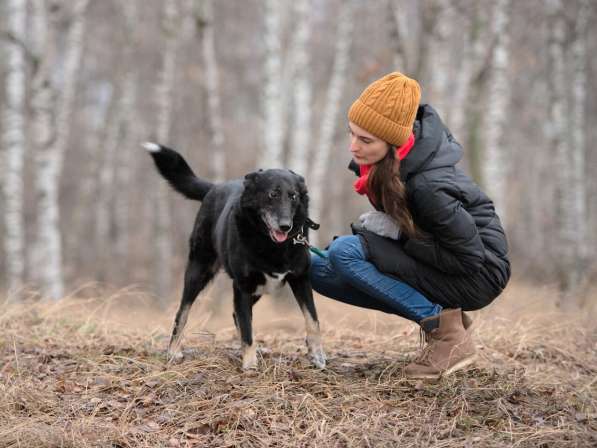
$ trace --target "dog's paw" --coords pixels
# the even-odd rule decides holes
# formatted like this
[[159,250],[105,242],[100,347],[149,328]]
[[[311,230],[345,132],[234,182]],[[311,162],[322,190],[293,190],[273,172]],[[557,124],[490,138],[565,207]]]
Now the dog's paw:
[[242,366],[243,370],[257,369],[257,348],[255,344],[251,346],[244,345],[243,350],[243,357]]
[[177,351],[171,352],[173,351],[168,351],[167,354],[168,363],[173,364],[179,364],[183,361],[184,357],[184,355],[182,351]]
[[319,349],[311,351],[310,353],[310,357],[311,361],[317,368],[321,369],[325,369],[327,359],[325,353],[320,347]]
[[243,358],[242,368],[246,371],[255,370],[257,369],[257,358],[255,357],[251,359],[245,358]]

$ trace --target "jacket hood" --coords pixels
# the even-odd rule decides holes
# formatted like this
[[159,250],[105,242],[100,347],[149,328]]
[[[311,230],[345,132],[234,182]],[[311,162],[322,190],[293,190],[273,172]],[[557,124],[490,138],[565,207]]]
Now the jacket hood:
[[413,175],[426,171],[444,167],[448,167],[456,165],[462,158],[463,152],[461,145],[455,141],[447,127],[443,123],[435,109],[426,103],[419,106],[413,129],[415,136],[415,143],[413,148],[408,154],[400,163],[400,176],[403,181],[407,181]]

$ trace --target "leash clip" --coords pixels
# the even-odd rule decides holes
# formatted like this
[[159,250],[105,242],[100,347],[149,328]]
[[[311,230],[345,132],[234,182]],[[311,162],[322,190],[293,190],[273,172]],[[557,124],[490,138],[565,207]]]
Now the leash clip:
[[301,231],[300,233],[296,235],[293,239],[293,244],[299,244],[303,245],[308,246],[309,244],[306,238]]

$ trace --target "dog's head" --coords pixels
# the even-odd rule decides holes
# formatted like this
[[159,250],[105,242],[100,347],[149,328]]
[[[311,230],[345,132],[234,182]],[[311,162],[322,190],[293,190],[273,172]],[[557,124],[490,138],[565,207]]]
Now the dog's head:
[[268,233],[271,239],[277,243],[284,243],[288,238],[289,234],[294,234],[300,231],[308,217],[308,197],[306,185],[303,177],[289,170],[279,169],[270,169],[268,170],[261,170],[247,174],[244,180],[244,189],[241,199],[241,207],[245,210],[250,212],[261,221],[263,230]]

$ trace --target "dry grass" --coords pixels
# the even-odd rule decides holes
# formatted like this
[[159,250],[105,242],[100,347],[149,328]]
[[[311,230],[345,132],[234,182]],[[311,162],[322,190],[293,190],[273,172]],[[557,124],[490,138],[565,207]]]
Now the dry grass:
[[504,446],[577,447],[597,446],[597,333],[592,318],[559,313],[552,305],[550,290],[512,286],[498,303],[474,315],[481,357],[475,368],[430,384],[403,379],[401,370],[418,348],[417,328],[399,318],[340,305],[320,298],[318,302],[330,366],[324,372],[311,368],[304,356],[302,320],[298,311],[265,300],[256,307],[256,335],[262,347],[259,372],[241,373],[239,347],[235,340],[228,308],[213,314],[209,296],[195,309],[185,336],[186,356],[182,364],[166,366],[163,353],[176,304],[163,313],[151,307],[151,300],[131,291],[121,291],[112,296],[95,299],[72,298],[56,304],[3,305],[0,312],[0,447],[131,447],[244,446],[301,447],[389,446],[484,447]]

